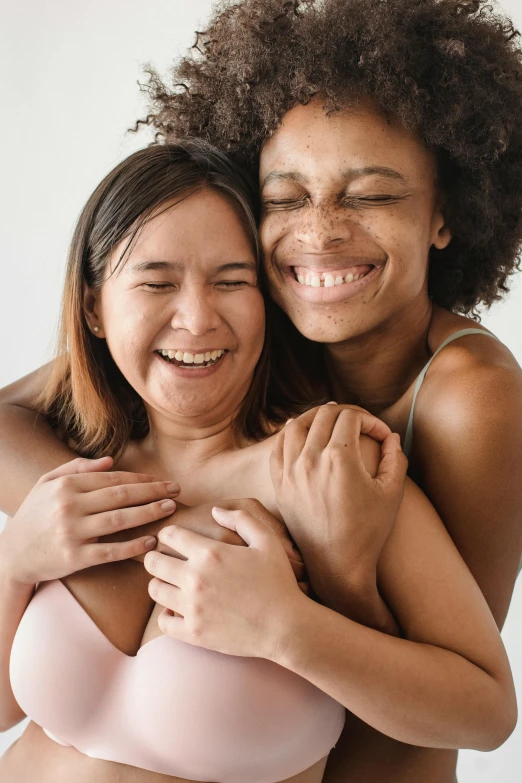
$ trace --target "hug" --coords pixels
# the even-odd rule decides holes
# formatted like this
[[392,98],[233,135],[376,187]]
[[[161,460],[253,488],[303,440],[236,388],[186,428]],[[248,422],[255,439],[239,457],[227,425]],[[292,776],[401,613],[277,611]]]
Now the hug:
[[8,781],[173,783],[378,783],[390,780],[454,783],[457,749],[491,750],[504,742],[516,724],[516,700],[509,665],[500,637],[521,558],[522,374],[509,349],[475,320],[477,309],[500,298],[516,265],[521,241],[522,87],[518,41],[511,25],[480,2],[330,0],[320,3],[242,0],[219,8],[198,40],[198,53],[175,64],[170,87],[151,69],[149,124],[158,132],[155,143],[123,160],[92,193],[77,223],[68,258],[57,359],[0,392],[1,507],[11,516],[0,536],[0,628],[0,728],[32,719],[23,735],[0,760],[0,776]]

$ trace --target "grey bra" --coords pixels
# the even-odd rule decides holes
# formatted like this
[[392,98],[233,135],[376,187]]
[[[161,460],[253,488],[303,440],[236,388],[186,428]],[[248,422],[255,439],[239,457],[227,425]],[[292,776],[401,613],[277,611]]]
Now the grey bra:
[[409,459],[411,451],[413,432],[413,420],[415,404],[418,393],[428,370],[431,364],[435,358],[446,345],[460,337],[472,334],[479,334],[491,337],[497,339],[495,335],[481,329],[471,328],[467,328],[456,332],[451,335],[439,346],[418,376],[415,384],[412,403],[406,433],[404,438],[403,449],[405,454]]

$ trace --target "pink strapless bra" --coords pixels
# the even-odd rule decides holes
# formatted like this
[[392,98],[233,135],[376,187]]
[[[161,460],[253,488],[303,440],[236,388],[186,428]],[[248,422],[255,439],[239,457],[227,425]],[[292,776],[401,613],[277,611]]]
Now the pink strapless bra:
[[105,636],[61,581],[41,582],[22,619],[14,639],[10,667],[12,689],[20,708],[54,740],[73,747],[91,757],[125,764],[172,776],[216,783],[276,783],[307,769],[330,752],[342,732],[345,712],[343,706],[299,676],[268,660],[224,655],[161,635],[142,646],[136,656],[129,656],[117,649]]

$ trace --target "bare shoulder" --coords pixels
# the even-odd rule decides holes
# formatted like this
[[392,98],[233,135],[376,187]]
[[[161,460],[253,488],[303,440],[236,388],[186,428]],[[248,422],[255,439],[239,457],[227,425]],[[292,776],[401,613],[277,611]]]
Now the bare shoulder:
[[497,621],[501,625],[506,614],[522,551],[522,371],[510,352],[500,341],[480,335],[469,335],[454,341],[442,350],[431,366],[419,394],[415,410],[411,464],[416,477],[438,512],[458,549],[481,588]]
[[[415,410],[414,434],[415,450],[421,458],[429,443],[446,441],[448,446],[457,448],[459,439],[469,440],[478,437],[485,446],[488,438],[522,438],[522,370],[511,352],[500,340],[478,334],[461,337],[445,347],[436,358],[429,370],[419,394]],[[460,329],[478,326],[467,319],[455,317],[461,322]],[[445,339],[443,331],[436,340]]]

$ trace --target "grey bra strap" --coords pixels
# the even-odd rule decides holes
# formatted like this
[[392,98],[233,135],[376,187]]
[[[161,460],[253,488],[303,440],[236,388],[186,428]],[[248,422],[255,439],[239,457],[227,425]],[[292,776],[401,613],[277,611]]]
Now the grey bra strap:
[[408,423],[403,446],[403,451],[409,459],[412,445],[413,427],[413,420],[415,404],[418,393],[428,370],[431,364],[440,351],[451,342],[463,336],[474,334],[479,334],[491,337],[497,339],[495,335],[481,329],[470,328],[458,331],[449,336],[439,347],[434,353],[417,378],[414,389],[413,398]]

